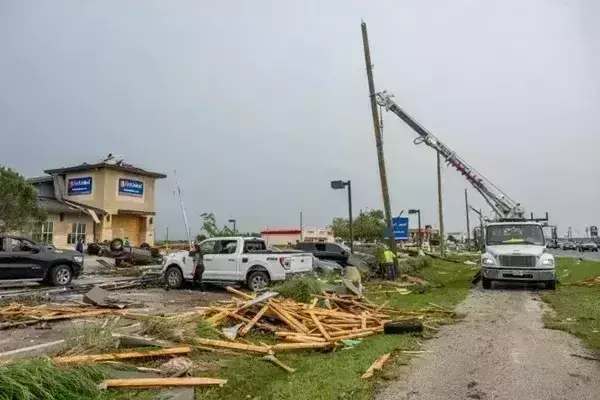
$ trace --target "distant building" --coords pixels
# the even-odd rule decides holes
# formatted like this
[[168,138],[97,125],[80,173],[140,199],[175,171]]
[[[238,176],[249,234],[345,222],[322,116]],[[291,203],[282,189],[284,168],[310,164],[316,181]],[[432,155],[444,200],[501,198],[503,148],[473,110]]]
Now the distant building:
[[329,227],[322,228],[314,227],[304,227],[301,229],[271,229],[273,230],[266,229],[261,231],[262,238],[270,245],[279,246],[283,246],[291,243],[293,246],[297,241],[326,242],[333,242],[334,240],[333,230]]
[[39,205],[47,211],[48,219],[34,235],[41,242],[54,244],[57,248],[72,248],[82,238],[86,243],[108,241],[114,238],[127,238],[132,245],[138,245],[142,243],[154,244],[155,190],[155,180],[165,178],[164,174],[147,171],[108,157],[103,162],[92,164],[84,163],[76,166],[46,170],[47,176],[28,179],[28,182],[37,188]]
[[261,231],[261,236],[265,241],[268,245],[277,246],[284,246],[288,244],[294,244],[301,239],[301,235],[302,231],[299,229],[288,229],[272,230],[266,229]]

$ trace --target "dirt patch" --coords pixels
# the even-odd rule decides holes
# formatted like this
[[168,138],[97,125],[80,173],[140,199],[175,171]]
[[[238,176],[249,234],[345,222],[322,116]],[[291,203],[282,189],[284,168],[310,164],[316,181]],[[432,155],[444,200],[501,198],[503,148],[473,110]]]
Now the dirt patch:
[[439,337],[427,343],[425,350],[431,351],[411,362],[408,376],[393,383],[378,395],[378,400],[405,399],[528,399],[597,399],[600,392],[599,363],[570,356],[574,354],[589,354],[588,350],[574,337],[563,332],[545,329],[541,320],[542,310],[538,295],[534,291],[518,288],[488,291],[477,288],[457,310],[466,314],[464,322],[440,328]]

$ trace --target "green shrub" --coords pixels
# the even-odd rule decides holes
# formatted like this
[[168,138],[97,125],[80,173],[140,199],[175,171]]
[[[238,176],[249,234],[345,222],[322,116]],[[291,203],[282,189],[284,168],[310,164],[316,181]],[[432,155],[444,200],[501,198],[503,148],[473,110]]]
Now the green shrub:
[[287,280],[273,288],[274,291],[278,292],[281,296],[295,300],[300,302],[309,303],[314,296],[321,293],[323,289],[323,285],[321,281],[311,276],[298,276]]

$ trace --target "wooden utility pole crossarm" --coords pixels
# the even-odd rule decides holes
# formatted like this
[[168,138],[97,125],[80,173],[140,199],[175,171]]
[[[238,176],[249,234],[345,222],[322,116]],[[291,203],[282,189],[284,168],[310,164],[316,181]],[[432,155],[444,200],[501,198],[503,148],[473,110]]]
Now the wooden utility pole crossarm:
[[[387,177],[381,131],[381,127],[379,119],[378,106],[376,101],[371,59],[366,24],[363,20],[361,24],[364,51],[371,107],[375,139],[377,152],[381,185],[383,198],[385,217],[389,233],[389,247],[395,256],[397,253],[396,244],[394,238],[390,200],[387,181]],[[398,266],[396,257],[394,257],[394,265],[396,269]]]

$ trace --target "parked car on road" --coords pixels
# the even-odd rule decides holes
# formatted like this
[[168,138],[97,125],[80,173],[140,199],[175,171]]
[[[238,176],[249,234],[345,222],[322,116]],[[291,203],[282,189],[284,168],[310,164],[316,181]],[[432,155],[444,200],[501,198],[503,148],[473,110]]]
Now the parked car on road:
[[568,242],[563,242],[561,246],[562,250],[577,250],[577,244],[571,241],[566,241]]
[[41,281],[56,286],[68,285],[73,278],[77,278],[83,270],[83,254],[73,251],[51,249],[47,246],[23,237],[6,235],[0,237],[0,280],[32,280]]
[[319,259],[324,260],[334,261],[345,267],[347,265],[350,252],[346,247],[337,243],[321,242],[299,242],[293,247],[296,249],[311,253]]
[[559,249],[560,247],[560,246],[557,240],[552,239],[548,239],[546,242],[546,247],[550,249]]
[[[276,252],[267,249],[267,246],[263,239],[257,238],[231,237],[219,237],[205,240],[199,244],[203,252],[204,267],[203,282],[223,285],[237,283],[245,283],[251,290],[258,291],[264,288],[272,282],[281,281],[292,275],[312,272],[313,267],[311,254],[300,252]],[[194,272],[193,261],[193,251],[180,251],[164,257],[162,272],[167,285],[172,288],[180,288],[184,281],[192,281]]]
[[597,244],[593,242],[585,242],[581,244],[580,244],[579,250],[583,252],[586,251],[598,252],[598,248],[599,249]]

